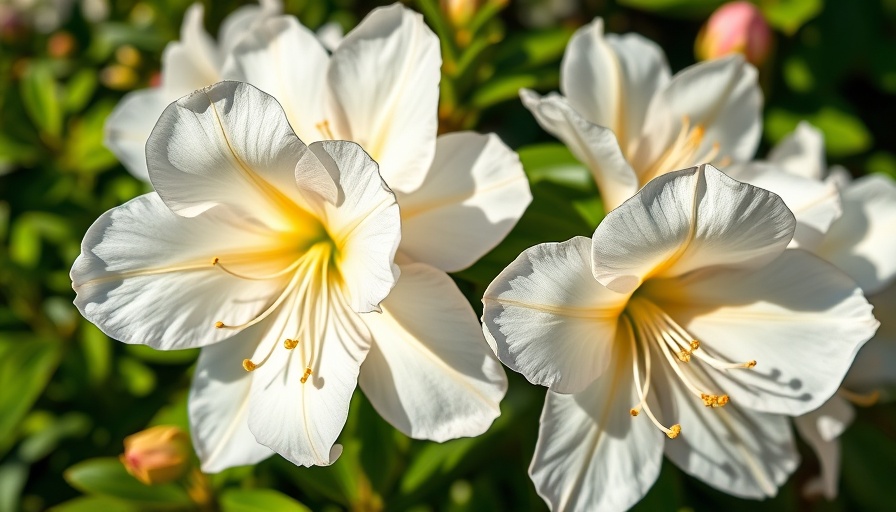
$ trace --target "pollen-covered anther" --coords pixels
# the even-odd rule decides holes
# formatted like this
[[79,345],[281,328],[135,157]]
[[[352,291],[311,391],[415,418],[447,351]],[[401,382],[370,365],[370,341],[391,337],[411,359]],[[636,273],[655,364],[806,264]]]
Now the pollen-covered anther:
[[697,340],[692,340],[690,343],[691,351],[694,351],[700,348],[700,342]]
[[681,432],[681,428],[680,424],[675,424],[670,427],[666,433],[667,437],[671,439],[675,439],[679,436]]
[[722,394],[724,395],[719,396],[716,402],[713,406],[714,407],[721,407],[726,405],[729,401],[729,396],[726,394]]
[[220,328],[225,328],[226,326],[222,321],[219,321],[215,322],[215,328],[222,329]]
[[308,379],[312,374],[312,370],[310,367],[306,367],[305,371],[303,375],[300,380],[302,384],[306,383]]
[[719,395],[702,394],[701,398],[703,402],[706,407],[711,407],[715,408],[724,406],[729,402],[729,398],[727,394]]
[[323,120],[315,125],[315,128],[326,138],[331,140],[335,138],[330,128],[329,121],[327,120]]
[[691,352],[687,350],[682,350],[677,354],[677,358],[682,362],[686,362],[684,363],[690,362],[691,358]]
[[755,367],[757,363],[756,360],[751,360],[747,362],[744,365],[745,368],[753,368]]
[[249,359],[244,359],[242,362],[242,366],[245,371],[250,372],[254,371],[260,365],[258,365],[254,363]]
[[218,264],[219,263],[219,259],[218,257],[214,257],[212,261],[212,264],[213,266]]
[[639,410],[635,408],[631,408],[633,409],[630,409],[630,415],[633,417],[635,417],[639,415]]
[[288,350],[291,350],[297,347],[298,343],[299,343],[298,340],[292,339],[285,339],[283,343],[284,348]]

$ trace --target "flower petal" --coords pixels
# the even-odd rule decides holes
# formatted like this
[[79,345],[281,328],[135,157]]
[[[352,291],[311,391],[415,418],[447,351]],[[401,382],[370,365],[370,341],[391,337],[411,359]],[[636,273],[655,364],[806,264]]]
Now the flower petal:
[[614,132],[625,154],[632,149],[631,145],[640,135],[647,107],[654,94],[668,83],[671,75],[665,56],[659,46],[638,34],[604,35],[603,19],[597,18],[592,23],[581,28],[573,35],[567,47],[561,66],[561,91],[568,99],[573,109],[589,122],[608,128]]
[[[757,70],[738,54],[732,56],[699,63],[676,74],[665,88],[657,94],[648,109],[643,138],[639,147],[638,156],[632,162],[635,169],[649,168],[670,147],[685,125],[693,130],[700,126],[703,131],[698,149],[694,153],[701,161],[688,162],[683,165],[697,165],[706,160],[701,156],[716,153],[713,146],[717,145],[717,154],[713,161],[721,162],[726,157],[735,162],[750,160],[754,155],[759,142],[762,126],[761,112],[762,96],[757,81]],[[657,174],[675,169],[655,169]]]
[[832,263],[855,279],[866,293],[875,293],[896,280],[896,203],[896,183],[890,178],[877,173],[855,180],[842,191],[843,215],[831,227],[822,243],[815,252]]
[[658,476],[662,460],[663,434],[645,417],[632,417],[628,410],[640,401],[633,384],[629,351],[617,350],[614,354],[614,366],[580,393],[565,396],[548,390],[542,415],[538,441],[529,471],[537,491],[553,510],[572,510],[619,511],[626,510],[643,498]]
[[175,98],[214,83],[221,79],[221,72],[224,62],[219,53],[215,42],[205,30],[203,23],[204,9],[202,3],[194,3],[186,11],[181,29],[181,39],[168,44],[163,52],[162,61],[162,87],[165,91],[166,97]]
[[243,211],[245,215],[256,217],[276,229],[289,229],[306,217],[295,204],[300,201],[295,178],[295,167],[308,148],[295,136],[281,108],[274,98],[245,83],[221,82],[181,99],[169,106],[161,116],[147,143],[147,158],[151,182],[168,207],[178,214],[191,217],[220,204]]
[[403,191],[414,190],[422,183],[435,151],[441,57],[439,40],[425,24],[422,16],[397,4],[376,9],[348,34],[332,55],[328,78],[330,89],[336,101],[333,121],[335,132],[346,139],[356,141],[379,163],[383,177],[392,189]]
[[402,238],[401,251],[415,261],[424,262],[448,272],[455,272],[468,267],[493,248],[506,236],[520,218],[531,199],[528,182],[516,153],[511,150],[495,135],[482,135],[469,132],[458,132],[439,136],[434,161],[421,187],[410,193],[398,195],[402,221]]
[[768,161],[779,166],[791,174],[817,181],[821,181],[826,173],[826,163],[823,134],[810,124],[805,122],[800,122],[794,132],[783,139],[769,152]]
[[[254,252],[275,252],[281,242],[256,226],[227,210],[218,209],[194,218],[183,218],[169,211],[156,194],[152,193],[137,198],[102,215],[86,233],[80,255],[73,264],[71,276],[76,294],[75,304],[84,316],[111,337],[126,343],[144,343],[159,349],[178,349],[208,345],[232,335],[234,331],[213,328],[217,320],[229,325],[238,325],[257,316],[277,297],[286,284],[284,280],[247,281],[223,272],[212,263],[215,256],[225,261],[241,259]],[[262,272],[284,267],[290,262],[269,256]]]
[[323,141],[310,144],[309,148],[338,185],[339,193],[336,205],[324,204],[327,230],[337,246],[338,252],[337,258],[339,269],[348,292],[351,308],[360,313],[374,311],[394,286],[399,274],[398,268],[393,262],[401,237],[400,211],[394,196],[380,177],[376,164],[357,143],[344,141]]
[[681,433],[677,438],[666,440],[665,455],[685,472],[722,491],[738,497],[758,499],[775,496],[779,488],[798,465],[799,457],[787,417],[746,410],[737,406],[735,400],[722,408],[706,408],[700,399],[691,395],[678,378],[670,373],[666,365],[659,365],[662,373],[656,375],[654,385],[662,406],[664,420],[681,424]]
[[241,360],[251,357],[259,341],[276,322],[267,321],[251,327],[220,343],[204,348],[199,357],[190,390],[189,407],[190,424],[194,447],[201,462],[202,472],[216,473],[235,466],[254,464],[269,457],[273,452],[268,448],[258,443],[248,428],[249,394],[252,376],[241,367]]
[[819,245],[830,227],[840,216],[842,212],[839,190],[834,183],[810,179],[785,171],[776,164],[754,161],[749,163],[735,164],[724,169],[725,174],[739,181],[768,190],[780,196],[796,218],[796,227],[790,247],[798,247],[812,251]]
[[765,190],[735,181],[708,164],[700,167],[666,174],[651,181],[635,196],[607,215],[593,234],[593,270],[595,278],[610,289],[623,293],[631,292],[650,276],[669,277],[684,274],[695,269],[716,266],[741,267],[758,267],[777,257],[791,240],[795,226],[794,217],[779,197]]
[[855,410],[846,400],[835,394],[831,399],[814,411],[794,419],[794,424],[803,440],[811,446],[819,461],[821,468],[821,473],[817,478],[808,482],[803,492],[810,494],[821,493],[829,500],[836,499],[840,473],[840,444],[839,437],[852,422],[855,416]]
[[896,311],[896,286],[892,285],[882,291],[869,296],[868,300],[874,307],[881,325],[874,337],[860,349],[853,364],[844,381],[844,386],[853,391],[868,393],[879,391],[882,386],[896,385],[896,322],[890,312]]
[[696,273],[675,279],[651,281],[640,290],[701,342],[700,350],[718,358],[734,363],[757,362],[755,368],[708,371],[722,392],[730,395],[732,403],[760,411],[797,416],[817,408],[835,392],[861,345],[873,335],[878,324],[872,315],[870,306],[852,280],[828,263],[810,253],[797,249],[789,249],[774,261],[759,269],[729,270]]
[[628,296],[613,292],[598,284],[590,274],[589,254],[591,249],[588,238],[577,237],[566,242],[543,244],[528,249],[495,278],[484,293],[483,327],[487,341],[502,362],[513,370],[521,373],[532,383],[547,386],[559,393],[572,393],[581,391],[602,374],[610,365],[618,318],[624,307]]
[[237,8],[224,18],[218,31],[218,39],[219,55],[229,56],[233,50],[242,40],[243,36],[251,36],[258,28],[255,24],[282,13],[283,7],[281,0],[259,0],[259,5],[248,5]]
[[532,91],[525,89],[520,89],[520,97],[524,105],[534,115],[540,126],[566,144],[575,157],[587,166],[591,172],[599,189],[606,211],[611,210],[635,194],[638,189],[637,176],[623,154],[615,135],[610,129],[588,122],[572,108],[566,99],[554,93],[541,97]]
[[116,106],[108,117],[104,126],[104,143],[118,158],[129,172],[140,180],[149,181],[146,159],[146,142],[155,124],[169,102],[161,88],[151,88],[128,93]]
[[[326,297],[322,295],[307,298],[317,302],[314,306],[323,316],[318,335],[307,344],[302,342],[293,350],[284,349],[279,338],[271,340],[277,345],[260,344],[252,361],[260,361],[270,354],[264,366],[254,369],[249,404],[249,428],[260,444],[264,444],[295,464],[304,466],[333,464],[341,453],[341,446],[334,444],[346,421],[350,400],[356,386],[360,366],[369,348],[369,334],[357,314],[353,312],[340,292],[331,288]],[[283,332],[286,338],[293,332],[300,332],[299,315],[292,315]],[[307,375],[306,383],[300,380]],[[287,311],[294,308],[287,304]]]
[[326,119],[326,73],[330,58],[313,33],[302,25],[292,16],[279,16],[264,20],[256,25],[253,30],[245,35],[233,51],[232,62],[234,69],[228,71],[235,78],[243,79],[276,98],[281,104],[292,127],[300,138],[307,141],[332,138],[322,131],[321,123]]
[[361,317],[372,333],[373,342],[360,374],[360,386],[380,415],[405,434],[418,439],[429,439],[440,442],[460,437],[475,436],[484,433],[500,413],[499,404],[506,391],[507,382],[502,366],[489,350],[477,318],[469,304],[452,280],[442,271],[421,263],[402,266],[401,279],[383,303],[383,314],[369,313]]

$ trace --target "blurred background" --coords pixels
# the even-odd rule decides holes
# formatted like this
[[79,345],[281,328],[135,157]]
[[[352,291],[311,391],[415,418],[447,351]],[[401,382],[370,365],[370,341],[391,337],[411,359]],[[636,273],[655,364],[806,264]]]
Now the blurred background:
[[[143,346],[127,346],[106,337],[77,313],[68,273],[87,227],[104,211],[148,191],[147,185],[131,177],[103,145],[103,121],[126,92],[159,84],[160,57],[166,43],[178,37],[182,17],[191,0],[0,0],[0,417],[0,512],[64,511],[201,510],[241,511],[268,510],[545,510],[526,473],[534,448],[544,391],[509,371],[510,387],[499,418],[484,436],[439,444],[410,440],[386,424],[358,391],[341,439],[346,452],[331,468],[298,468],[276,456],[253,467],[235,468],[207,478],[193,472],[179,482],[147,486],[128,474],[119,460],[124,438],[153,425],[175,425],[187,432],[186,395],[198,350],[159,352]],[[542,131],[517,99],[520,86],[546,92],[558,88],[560,58],[572,31],[599,15],[606,20],[607,32],[638,32],[662,45],[675,72],[695,62],[695,40],[708,17],[723,2],[708,0],[418,0],[408,5],[421,12],[441,39],[444,63],[439,115],[441,131],[467,129],[496,132],[520,154],[533,186],[534,202],[507,240],[475,266],[454,276],[478,313],[483,289],[521,250],[537,243],[590,234],[604,214],[589,174],[564,147]],[[761,0],[756,3],[769,26],[768,49],[749,56],[757,63],[765,96],[764,136],[759,156],[806,119],[825,133],[828,164],[841,164],[856,176],[879,172],[896,178],[896,0]],[[892,510],[896,501],[896,410],[884,389],[879,402],[859,410],[857,420],[843,437],[843,473],[837,501],[803,495],[802,486],[819,471],[815,455],[802,443],[803,464],[775,499],[760,503],[722,495],[666,463],[656,485],[636,510],[810,510],[815,511]],[[378,3],[358,0],[284,0],[284,9],[314,30],[330,22],[348,31]],[[214,35],[222,19],[245,1],[204,0],[206,28]]]

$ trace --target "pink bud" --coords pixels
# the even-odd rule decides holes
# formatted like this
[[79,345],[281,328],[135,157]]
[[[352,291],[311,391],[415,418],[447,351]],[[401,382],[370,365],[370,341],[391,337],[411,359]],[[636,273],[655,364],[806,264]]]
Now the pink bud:
[[734,53],[742,53],[748,61],[758,66],[764,62],[770,53],[773,35],[766,21],[757,7],[750,2],[738,1],[724,4],[713,13],[698,35],[695,45],[695,51],[698,59],[707,60]]
[[189,466],[190,445],[187,435],[178,427],[163,425],[150,428],[127,437],[124,441],[125,453],[119,457],[129,473],[143,483],[148,485],[166,483],[179,479]]

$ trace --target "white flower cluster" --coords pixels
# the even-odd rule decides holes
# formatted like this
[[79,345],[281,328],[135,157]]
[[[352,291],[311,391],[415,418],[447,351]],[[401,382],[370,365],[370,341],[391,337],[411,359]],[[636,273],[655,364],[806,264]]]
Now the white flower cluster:
[[397,4],[375,10],[341,40],[323,43],[273,1],[259,5],[241,8],[224,21],[217,43],[202,28],[202,6],[189,9],[180,39],[165,50],[161,87],[128,95],[106,123],[106,142],[133,174],[151,181],[154,191],[107,212],[89,229],[71,273],[80,312],[114,339],[165,349],[202,347],[188,403],[193,441],[205,472],[257,462],[276,452],[298,465],[330,465],[342,450],[336,442],[358,383],[380,415],[408,436],[439,441],[483,433],[497,416],[508,383],[500,362],[548,389],[530,474],[540,495],[556,510],[625,510],[641,499],[657,478],[664,455],[686,472],[732,495],[754,498],[773,496],[799,463],[790,420],[821,457],[823,474],[812,490],[834,495],[838,476],[838,437],[853,416],[850,402],[860,402],[896,372],[896,337],[886,326],[859,352],[879,327],[867,299],[886,301],[896,275],[896,183],[876,175],[851,182],[843,171],[827,172],[820,133],[805,124],[761,161],[754,159],[761,132],[761,96],[754,68],[737,56],[701,63],[672,76],[660,47],[640,36],[604,34],[600,18],[573,35],[562,62],[560,94],[520,93],[524,105],[590,169],[609,213],[589,237],[528,248],[484,291],[482,324],[447,273],[465,269],[498,244],[516,223],[532,198],[518,156],[495,136],[461,132],[437,136],[440,42],[417,14]]

